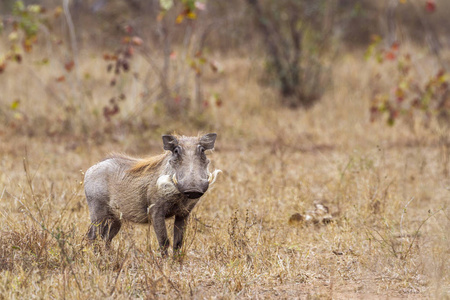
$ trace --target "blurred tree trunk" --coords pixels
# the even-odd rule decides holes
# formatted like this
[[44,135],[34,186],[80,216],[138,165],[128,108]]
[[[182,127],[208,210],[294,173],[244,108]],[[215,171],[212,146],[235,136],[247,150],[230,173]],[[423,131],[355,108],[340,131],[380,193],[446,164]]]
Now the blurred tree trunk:
[[298,12],[294,11],[295,16],[291,17],[290,22],[290,32],[293,44],[293,53],[292,57],[287,57],[283,56],[277,42],[274,37],[274,35],[279,35],[275,38],[280,38],[279,33],[275,32],[270,26],[269,21],[264,15],[258,0],[248,0],[248,2],[253,9],[256,17],[256,23],[263,36],[267,51],[269,55],[277,76],[279,78],[281,85],[281,92],[284,97],[296,96],[297,88],[300,84],[299,58],[301,55],[301,46],[302,34],[301,30],[296,30],[295,26],[295,22],[298,18]]
[[396,11],[399,1],[397,0],[389,0],[386,9],[386,16],[387,32],[386,36],[387,36],[386,40],[388,44],[387,47],[391,47],[394,43],[398,42],[397,32],[397,28]]
[[[320,98],[320,84],[322,71],[321,62],[305,51],[304,38],[306,30],[308,30],[310,43],[308,48],[314,48],[315,54],[319,54],[324,35],[324,29],[332,30],[332,19],[329,12],[333,10],[329,4],[322,6],[329,9],[322,9],[321,2],[311,3],[304,1],[285,1],[275,2],[265,1],[263,6],[259,0],[246,0],[255,15],[255,24],[262,36],[272,73],[278,82],[283,104],[292,107],[309,107]],[[322,10],[325,17],[310,16]],[[272,14],[271,8],[277,10]]]
[[72,12],[72,16],[76,29],[77,27],[76,34],[76,38],[78,46],[81,48],[84,46],[82,45],[83,39],[83,27],[81,23],[81,18],[83,7],[83,0],[75,0],[73,1]]

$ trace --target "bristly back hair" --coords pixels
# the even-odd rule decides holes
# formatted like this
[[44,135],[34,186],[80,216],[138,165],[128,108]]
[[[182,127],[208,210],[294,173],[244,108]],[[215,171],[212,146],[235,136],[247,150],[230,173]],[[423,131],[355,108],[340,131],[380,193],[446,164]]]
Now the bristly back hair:
[[133,174],[141,173],[145,173],[159,166],[165,158],[169,155],[170,151],[166,151],[165,153],[158,155],[138,160],[128,171],[130,173],[135,173]]

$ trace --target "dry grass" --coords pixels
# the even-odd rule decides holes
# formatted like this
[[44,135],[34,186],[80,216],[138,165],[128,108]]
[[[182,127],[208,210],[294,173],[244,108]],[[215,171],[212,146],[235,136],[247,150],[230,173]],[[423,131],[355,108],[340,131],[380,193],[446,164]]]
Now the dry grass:
[[[161,152],[159,133],[176,129],[179,133],[196,134],[194,126],[182,124],[186,120],[166,122],[159,118],[155,129],[122,128],[119,123],[108,124],[100,118],[92,118],[85,123],[100,129],[111,125],[109,137],[97,142],[88,128],[85,140],[81,131],[73,135],[48,137],[44,135],[2,125],[0,151],[0,274],[0,299],[60,298],[80,299],[93,298],[295,298],[312,299],[387,298],[429,298],[448,299],[450,295],[450,241],[449,178],[443,175],[448,159],[439,143],[440,134],[424,129],[412,131],[404,124],[391,128],[369,122],[369,99],[373,90],[371,80],[375,67],[362,60],[362,54],[341,58],[333,67],[334,86],[328,88],[324,100],[309,111],[281,109],[275,105],[276,96],[270,88],[257,86],[257,75],[261,67],[255,58],[218,57],[227,71],[219,78],[212,78],[209,87],[224,97],[224,106],[209,111],[206,129],[218,132],[217,150],[212,154],[213,166],[224,170],[214,189],[208,192],[193,212],[184,248],[185,254],[181,260],[162,259],[156,250],[157,242],[151,227],[127,224],[114,240],[112,250],[106,251],[100,242],[98,253],[83,238],[90,224],[81,182],[81,172],[113,150],[139,155]],[[327,205],[334,218],[330,224],[307,224],[289,221],[291,215],[314,209],[315,202]],[[0,75],[8,78],[7,94],[0,99],[4,108],[17,92],[46,97],[40,85],[27,77],[34,85],[20,92],[14,74]],[[55,112],[54,102],[42,100],[43,110],[24,105],[22,109],[29,120],[48,111]],[[86,59],[84,67],[92,67],[95,60]],[[92,72],[92,81],[103,75]],[[91,103],[90,111],[103,105]],[[93,91],[98,87],[91,83]]]

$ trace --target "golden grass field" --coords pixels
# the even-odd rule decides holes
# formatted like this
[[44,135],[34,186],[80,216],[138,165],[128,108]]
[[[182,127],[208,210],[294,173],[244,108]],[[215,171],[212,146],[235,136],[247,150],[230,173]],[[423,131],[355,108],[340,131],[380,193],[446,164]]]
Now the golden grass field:
[[[331,63],[332,85],[325,87],[323,99],[310,110],[280,108],[276,103],[277,95],[272,88],[258,85],[262,64],[256,57],[215,56],[222,65],[225,73],[207,78],[209,88],[220,93],[224,106],[209,109],[203,126],[163,117],[152,119],[150,112],[147,128],[126,127],[114,118],[109,122],[98,116],[86,114],[84,121],[90,126],[80,129],[76,120],[70,120],[51,94],[72,95],[71,87],[62,88],[51,79],[60,75],[61,66],[54,64],[42,69],[13,66],[0,76],[2,123],[0,130],[0,299],[106,299],[154,298],[343,299],[450,299],[450,179],[446,173],[449,163],[448,132],[435,124],[426,130],[418,125],[413,129],[401,122],[390,128],[383,122],[369,122],[369,103],[374,91],[373,75],[380,69],[388,75],[389,70],[363,59],[363,52],[355,52],[339,58]],[[98,253],[84,238],[90,223],[82,185],[83,171],[113,151],[139,156],[162,152],[161,134],[173,132],[188,135],[213,131],[218,133],[215,151],[210,154],[213,168],[223,169],[214,188],[207,192],[192,213],[181,260],[160,257],[152,227],[126,223],[108,251],[100,241]],[[80,74],[85,74],[82,84],[92,90],[87,111],[100,110],[109,88],[104,83],[100,69],[104,67],[100,59],[86,55],[80,59]],[[295,213],[306,214],[318,203],[328,206],[332,222],[309,223],[290,219]],[[10,116],[9,105],[16,97],[20,98],[20,115]],[[67,134],[52,134],[69,121],[72,127]],[[134,101],[127,99],[121,113],[133,110]],[[423,65],[433,66],[432,58],[420,60]],[[389,88],[389,76],[378,85]]]

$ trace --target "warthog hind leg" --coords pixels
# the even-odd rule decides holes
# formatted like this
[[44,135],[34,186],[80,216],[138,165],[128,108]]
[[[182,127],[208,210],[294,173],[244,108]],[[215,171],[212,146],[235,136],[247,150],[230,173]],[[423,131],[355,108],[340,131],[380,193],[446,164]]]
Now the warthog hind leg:
[[120,230],[122,224],[121,224],[120,220],[115,219],[111,218],[107,218],[103,220],[98,222],[93,222],[90,227],[87,235],[89,240],[93,241],[93,240],[97,239],[98,233],[106,243],[106,246],[109,247],[112,240],[117,234]]

